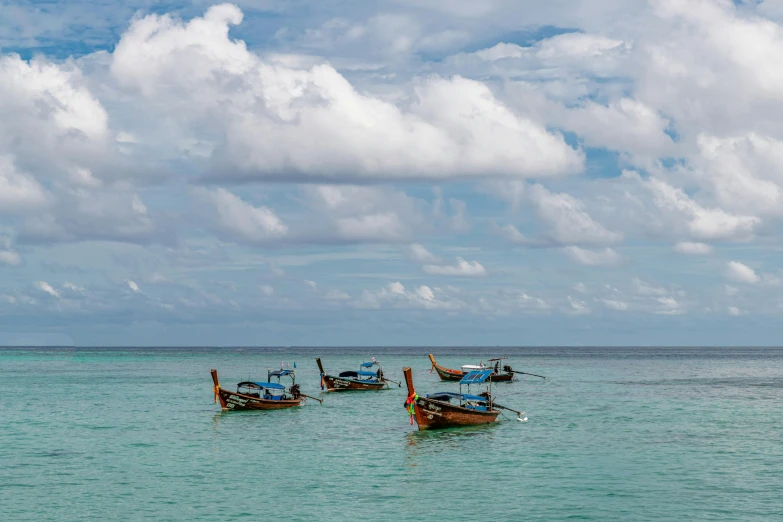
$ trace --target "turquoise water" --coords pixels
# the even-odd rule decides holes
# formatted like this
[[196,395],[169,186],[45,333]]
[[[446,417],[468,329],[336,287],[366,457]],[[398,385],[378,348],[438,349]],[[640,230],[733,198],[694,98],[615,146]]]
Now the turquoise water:
[[[546,381],[530,377],[492,387],[499,403],[527,411],[528,422],[507,421],[495,426],[416,433],[404,411],[405,390],[395,387],[387,391],[321,395],[314,356],[321,356],[328,370],[356,369],[360,361],[375,355],[390,379],[401,379],[401,366],[412,365],[418,392],[458,389],[429,373],[428,348],[364,349],[4,349],[0,350],[0,520],[222,520],[276,518],[287,520],[469,520],[768,520],[783,517],[783,371],[783,349],[504,349],[513,368],[549,376]],[[297,379],[305,393],[325,397],[323,407],[312,401],[302,408],[273,412],[221,413],[213,401],[209,368],[217,368],[224,388],[248,377],[265,380],[267,368],[278,368],[281,360],[297,364]],[[435,348],[439,363],[450,367],[485,360],[498,349]]]

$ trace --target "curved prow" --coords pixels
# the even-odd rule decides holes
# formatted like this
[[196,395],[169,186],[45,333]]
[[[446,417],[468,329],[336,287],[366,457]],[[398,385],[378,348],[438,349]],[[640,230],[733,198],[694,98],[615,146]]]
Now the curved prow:
[[222,409],[226,409],[226,405],[225,401],[219,392],[220,388],[220,384],[218,378],[217,369],[211,369],[211,374],[213,382],[214,387],[215,403],[219,403]]
[[408,395],[410,396],[415,394],[415,389],[413,384],[411,368],[409,367],[404,367],[403,370],[404,376],[406,383],[408,391]]
[[438,366],[434,358],[433,354],[429,354],[429,357],[431,361],[433,367],[434,367]]
[[319,368],[321,374],[325,374],[324,367],[323,369],[322,363],[320,358],[316,358],[316,361]]

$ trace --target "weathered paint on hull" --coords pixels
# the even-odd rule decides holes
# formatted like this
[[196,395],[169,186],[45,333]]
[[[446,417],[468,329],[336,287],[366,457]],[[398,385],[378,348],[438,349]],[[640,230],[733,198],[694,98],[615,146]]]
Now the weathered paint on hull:
[[324,383],[326,390],[330,392],[341,391],[353,391],[376,390],[382,389],[386,384],[382,382],[378,383],[369,383],[359,382],[349,379],[324,375]]
[[452,405],[448,403],[426,399],[420,397],[414,407],[415,415],[419,430],[438,429],[465,426],[470,426],[488,424],[496,422],[500,411],[495,411],[484,412],[480,411],[470,411],[465,408]]
[[224,411],[270,410],[281,409],[298,406],[303,402],[301,398],[297,399],[283,400],[273,400],[261,399],[228,391],[220,388],[219,391],[221,406]]

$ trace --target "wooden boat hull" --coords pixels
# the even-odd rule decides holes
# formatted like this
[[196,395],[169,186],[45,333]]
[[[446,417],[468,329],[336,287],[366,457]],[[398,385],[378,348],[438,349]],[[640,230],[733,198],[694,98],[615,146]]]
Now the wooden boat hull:
[[[433,367],[442,381],[460,381],[467,373],[460,370],[446,368],[437,364],[432,354],[429,354]],[[494,373],[488,378],[493,382],[511,382],[514,378],[514,373]]]
[[387,384],[383,382],[364,382],[327,375],[322,376],[325,389],[330,392],[346,391],[382,390]]
[[246,395],[233,392],[220,388],[218,392],[221,408],[225,411],[271,410],[282,409],[300,406],[303,398],[283,400],[272,400],[253,397]]
[[490,411],[480,411],[472,410],[440,401],[432,400],[420,397],[414,405],[415,417],[419,430],[441,429],[446,428],[490,424],[496,422],[500,412],[496,410]]

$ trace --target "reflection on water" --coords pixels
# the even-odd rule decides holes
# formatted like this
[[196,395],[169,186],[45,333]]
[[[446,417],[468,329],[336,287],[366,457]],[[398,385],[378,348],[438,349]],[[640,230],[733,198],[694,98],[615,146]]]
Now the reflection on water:
[[410,432],[405,435],[405,445],[410,465],[415,466],[417,458],[426,457],[445,451],[450,452],[456,450],[473,451],[485,444],[489,444],[494,438],[498,423],[482,425]]

